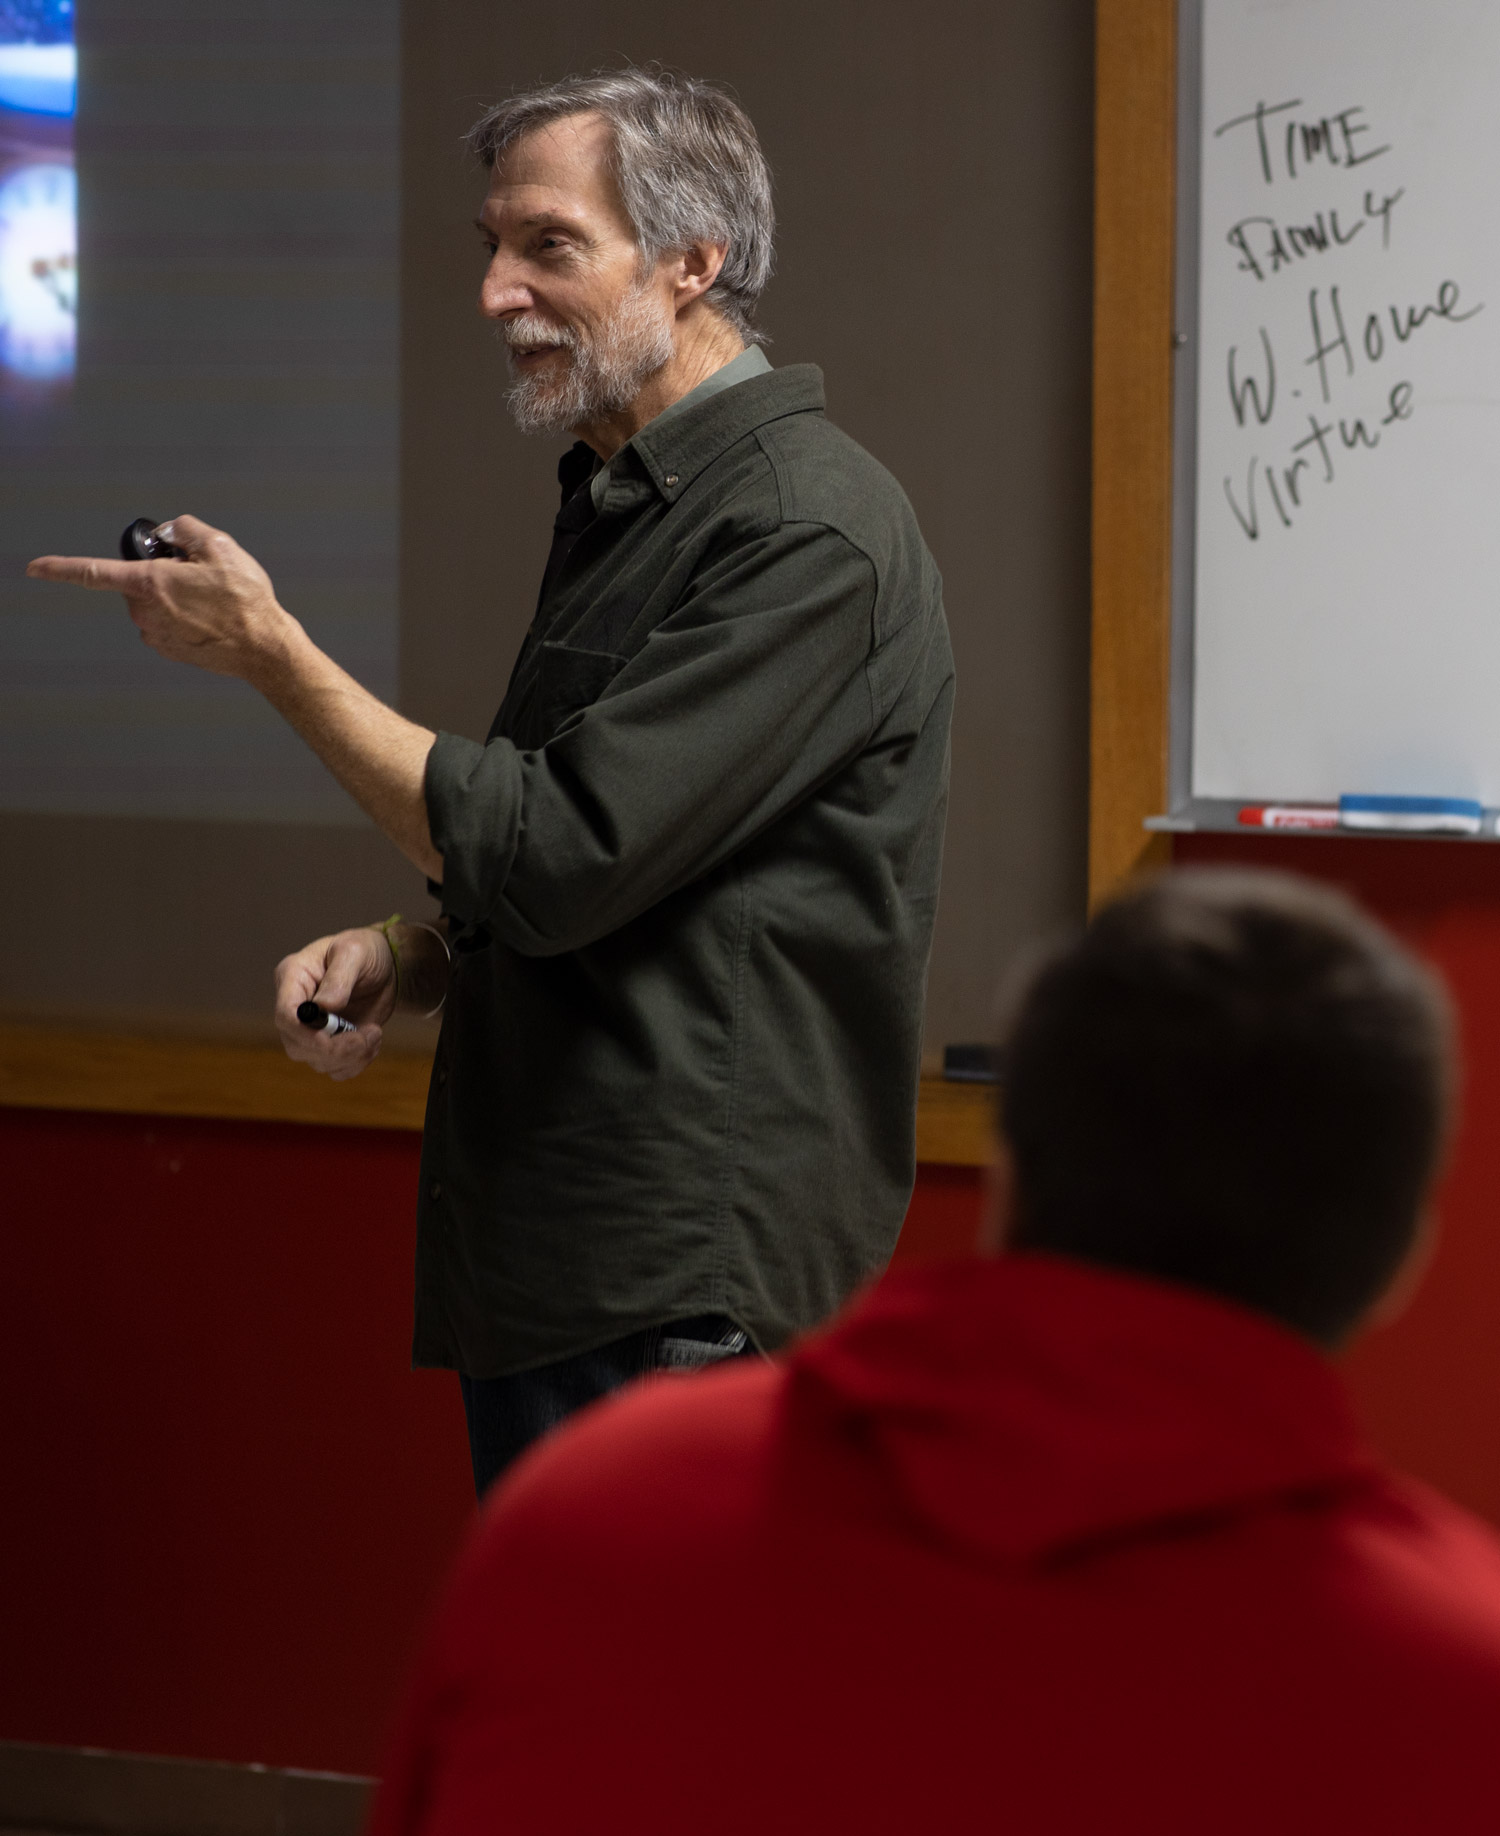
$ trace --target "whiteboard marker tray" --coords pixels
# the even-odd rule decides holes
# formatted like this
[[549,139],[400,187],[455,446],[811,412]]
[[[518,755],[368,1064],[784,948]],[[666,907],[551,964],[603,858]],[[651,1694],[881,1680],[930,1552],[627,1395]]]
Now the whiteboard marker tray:
[[1285,807],[1296,800],[1261,798],[1192,798],[1171,812],[1146,818],[1143,825],[1146,830],[1159,833],[1233,833],[1246,836],[1313,837],[1344,839],[1406,840],[1492,843],[1500,839],[1500,810],[1485,808],[1480,833],[1471,835],[1426,831],[1383,831],[1337,827],[1264,826],[1240,821],[1241,810],[1266,806]]

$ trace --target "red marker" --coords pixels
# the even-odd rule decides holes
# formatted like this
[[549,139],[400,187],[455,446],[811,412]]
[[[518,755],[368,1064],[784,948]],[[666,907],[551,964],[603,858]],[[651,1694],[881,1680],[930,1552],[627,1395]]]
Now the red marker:
[[1332,830],[1340,827],[1340,811],[1337,805],[1267,805],[1242,807],[1238,814],[1238,822],[1243,825],[1274,829],[1315,830]]

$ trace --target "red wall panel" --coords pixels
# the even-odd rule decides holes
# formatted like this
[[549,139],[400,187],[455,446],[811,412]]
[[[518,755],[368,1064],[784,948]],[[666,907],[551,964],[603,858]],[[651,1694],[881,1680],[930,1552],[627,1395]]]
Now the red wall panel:
[[197,1756],[369,1770],[397,1676],[435,1583],[473,1508],[460,1404],[452,1377],[408,1370],[416,1138],[402,1134],[0,1111],[0,1155],[7,1198],[0,1305],[0,1361],[6,1504],[0,1520],[0,1736]]
[[1177,838],[1178,862],[1262,865],[1324,878],[1352,893],[1440,970],[1455,996],[1460,1025],[1463,1072],[1462,1115],[1438,1203],[1439,1237],[1434,1262],[1412,1306],[1400,1321],[1365,1338],[1346,1359],[1346,1369],[1370,1430],[1389,1456],[1500,1524],[1500,1160],[1500,847],[1468,843],[1293,837],[1204,835]]
[[[363,1772],[376,1767],[382,1729],[422,1617],[474,1509],[460,1401],[451,1376],[408,1369],[417,1137],[410,1134],[0,1110],[0,1169],[6,1218],[0,1260],[0,1737]],[[925,1169],[903,1252],[930,1256],[963,1251],[972,1242],[979,1175],[959,1169]]]

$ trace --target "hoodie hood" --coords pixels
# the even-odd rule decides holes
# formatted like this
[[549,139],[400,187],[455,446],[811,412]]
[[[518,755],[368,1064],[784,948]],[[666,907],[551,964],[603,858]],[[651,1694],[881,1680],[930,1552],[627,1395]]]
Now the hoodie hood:
[[1030,1252],[889,1276],[861,1307],[792,1357],[786,1403],[790,1443],[839,1447],[846,1473],[850,1463],[930,1539],[991,1561],[1033,1561],[1175,1520],[1239,1513],[1366,1482],[1379,1470],[1357,1430],[1343,1387],[1325,1357],[1286,1328],[1208,1295]]

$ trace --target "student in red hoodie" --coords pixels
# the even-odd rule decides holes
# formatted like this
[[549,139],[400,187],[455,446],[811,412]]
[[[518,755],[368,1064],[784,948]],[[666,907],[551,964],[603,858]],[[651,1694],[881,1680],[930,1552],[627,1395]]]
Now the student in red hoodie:
[[1420,1258],[1424,1208],[1446,1128],[1449,1045],[1443,999],[1428,973],[1336,895],[1273,875],[1193,873],[1161,879],[1110,908],[1030,979],[1008,1038],[997,1256],[894,1277],[781,1365],[734,1369],[692,1384],[660,1379],[589,1412],[531,1454],[493,1496],[442,1608],[391,1752],[373,1836],[478,1836],[492,1832],[1006,1832],[1209,1836],[1500,1831],[1500,1547],[1484,1526],[1381,1464],[1361,1439],[1329,1358]]

